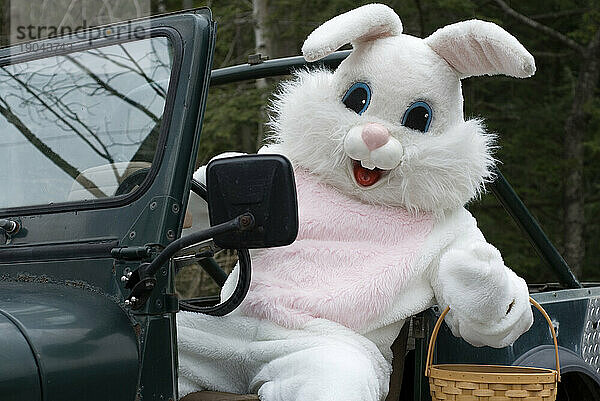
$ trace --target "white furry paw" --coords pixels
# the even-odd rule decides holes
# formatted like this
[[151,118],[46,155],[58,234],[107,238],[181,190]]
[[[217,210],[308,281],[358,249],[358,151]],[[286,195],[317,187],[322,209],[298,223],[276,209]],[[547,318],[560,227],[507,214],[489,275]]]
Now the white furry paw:
[[442,291],[441,297],[451,308],[447,321],[455,335],[460,336],[470,343],[476,346],[486,345],[499,348],[512,343],[531,326],[533,319],[528,299],[528,291],[526,282],[505,266],[497,249],[484,241],[477,241],[464,248],[450,250],[443,255],[440,261],[439,278]]
[[533,315],[529,300],[526,283],[512,272],[511,280],[515,286],[514,297],[504,317],[498,321],[491,321],[484,323],[477,321],[466,319],[462,320],[459,324],[459,335],[468,342],[475,346],[482,346],[486,345],[496,348],[503,348],[513,343],[524,333],[530,328],[533,322]]

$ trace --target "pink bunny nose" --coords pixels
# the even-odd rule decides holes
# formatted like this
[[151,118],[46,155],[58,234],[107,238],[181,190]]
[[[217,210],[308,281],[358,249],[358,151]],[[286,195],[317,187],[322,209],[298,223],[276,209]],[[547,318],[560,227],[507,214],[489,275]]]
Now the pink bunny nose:
[[382,125],[377,123],[369,123],[363,128],[361,136],[364,142],[370,151],[372,151],[384,145],[389,141],[390,137],[389,131]]

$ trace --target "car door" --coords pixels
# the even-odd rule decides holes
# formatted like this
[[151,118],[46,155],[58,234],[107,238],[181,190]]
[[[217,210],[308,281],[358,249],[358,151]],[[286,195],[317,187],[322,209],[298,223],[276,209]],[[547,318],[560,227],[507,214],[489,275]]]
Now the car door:
[[9,357],[0,366],[0,399],[51,400],[79,399],[94,400],[176,399],[176,336],[174,318],[177,307],[170,267],[165,265],[158,276],[157,285],[145,307],[133,313],[124,302],[130,292],[125,287],[126,276],[152,254],[123,255],[121,249],[159,250],[180,236],[207,92],[216,27],[208,9],[199,9],[73,32],[67,36],[22,44],[0,50],[0,179],[0,221],[16,222],[19,229],[0,231],[0,333],[15,339],[0,344],[0,353]]

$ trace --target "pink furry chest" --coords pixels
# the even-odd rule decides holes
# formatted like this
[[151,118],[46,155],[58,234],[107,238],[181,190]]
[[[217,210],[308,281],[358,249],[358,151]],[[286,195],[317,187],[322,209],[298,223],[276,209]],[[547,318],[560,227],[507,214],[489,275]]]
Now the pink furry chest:
[[412,214],[403,209],[369,205],[343,195],[330,187],[319,184],[305,172],[296,171],[300,226],[297,240],[289,246],[264,250],[252,259],[253,274],[251,288],[242,306],[244,314],[270,320],[287,327],[298,327],[312,318],[325,318],[357,330],[384,313],[410,276],[415,262],[433,223],[432,215],[425,214]]

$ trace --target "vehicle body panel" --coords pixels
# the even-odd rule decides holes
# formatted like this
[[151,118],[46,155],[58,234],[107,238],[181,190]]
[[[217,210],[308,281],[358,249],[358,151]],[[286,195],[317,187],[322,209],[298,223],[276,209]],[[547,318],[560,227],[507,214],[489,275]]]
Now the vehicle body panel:
[[[135,396],[139,366],[138,359],[138,339],[134,327],[135,321],[130,319],[116,300],[82,282],[52,284],[47,277],[21,275],[15,282],[5,281],[0,284],[0,312],[18,328],[26,341],[26,345],[36,367],[35,376],[22,376],[1,390],[4,395],[22,392],[25,379],[39,381],[30,387],[42,390],[37,397],[29,395],[28,400],[80,399],[93,400],[132,400]],[[14,328],[10,327],[0,332],[2,339],[14,335]],[[12,341],[5,345],[3,340],[4,355]],[[22,366],[30,366],[29,360],[25,359]],[[22,367],[20,362],[9,367]]]
[[41,400],[41,384],[36,360],[33,352],[17,323],[5,315],[5,312],[0,311],[0,336],[3,340],[0,343],[0,392],[5,400],[9,401],[32,400],[32,401]]

